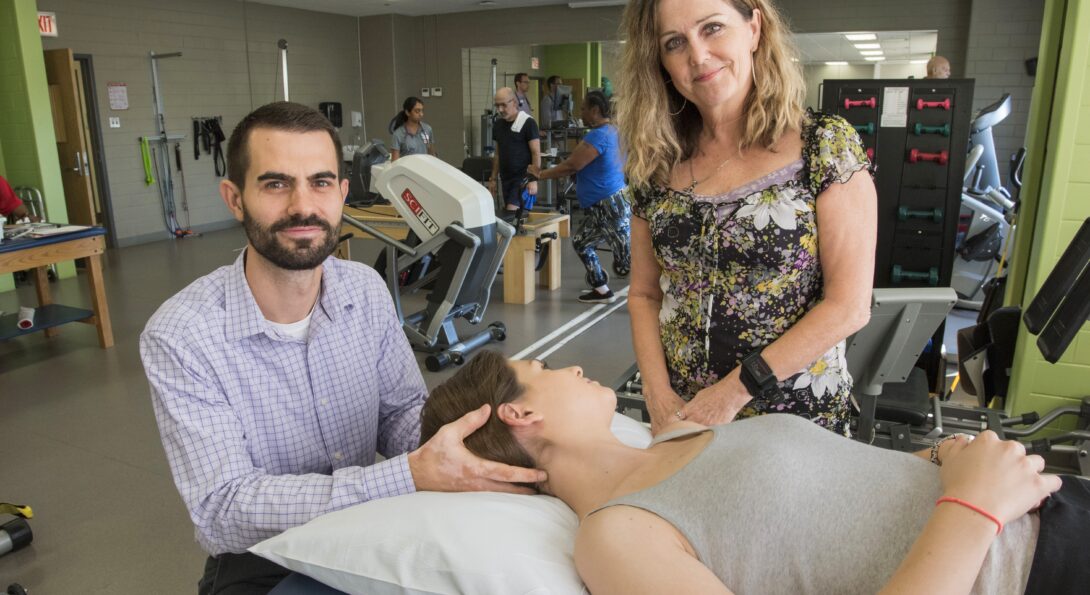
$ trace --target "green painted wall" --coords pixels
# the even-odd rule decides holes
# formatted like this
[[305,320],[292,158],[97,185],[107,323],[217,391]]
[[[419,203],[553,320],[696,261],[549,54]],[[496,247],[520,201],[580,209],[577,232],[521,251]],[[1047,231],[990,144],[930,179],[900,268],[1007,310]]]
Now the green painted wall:
[[589,48],[589,65],[590,77],[586,82],[587,87],[601,87],[602,65],[602,49],[601,44],[597,42],[592,42]]
[[1049,137],[1048,127],[1053,108],[1053,96],[1056,84],[1057,69],[1065,15],[1062,9],[1063,0],[1047,0],[1040,44],[1038,69],[1031,99],[1031,110],[1027,124],[1026,144],[1027,152],[1023,178],[1023,188],[1020,195],[1021,205],[1019,211],[1015,241],[1008,271],[1008,279],[1004,304],[1022,305],[1039,204],[1045,159],[1045,150]]
[[591,52],[589,43],[576,43],[573,44],[544,45],[545,62],[547,69],[544,76],[558,75],[564,78],[582,78],[586,86],[590,86],[591,74]]
[[[0,115],[0,147],[5,177],[14,186],[34,186],[42,191],[51,220],[66,223],[67,215],[56,145],[40,36],[37,27],[37,8],[35,0],[1,0],[0,5]],[[0,292],[13,289],[11,275],[0,275]],[[65,263],[57,269],[62,277],[75,275],[73,263]]]
[[[1042,169],[1029,169],[1033,175],[1026,189],[1027,200],[1019,228],[1012,273],[1019,276],[1012,285],[1009,301],[1027,305],[1083,221],[1090,215],[1090,124],[1090,3],[1072,0],[1047,0],[1040,56],[1042,65],[1047,64],[1046,57],[1058,55],[1054,71],[1049,67],[1035,88],[1030,126],[1029,150]],[[1083,328],[1058,364],[1049,364],[1040,356],[1035,340],[1022,326],[1018,337],[1008,409],[1012,412],[1035,410],[1041,412],[1075,404],[1083,397],[1090,395],[1090,329]]]

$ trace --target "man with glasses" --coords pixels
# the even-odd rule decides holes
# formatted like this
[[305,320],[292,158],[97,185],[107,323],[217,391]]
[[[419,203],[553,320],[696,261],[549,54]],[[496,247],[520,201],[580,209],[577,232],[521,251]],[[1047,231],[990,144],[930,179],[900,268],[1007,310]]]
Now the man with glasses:
[[[539,129],[535,120],[526,113],[518,109],[516,96],[511,88],[505,87],[498,90],[494,99],[494,106],[498,117],[493,126],[492,133],[495,149],[493,157],[492,172],[488,183],[489,191],[495,194],[497,176],[502,180],[501,195],[504,201],[506,214],[511,215],[518,210],[521,200],[521,190],[528,166],[532,165],[536,168],[540,168],[540,146]],[[530,181],[527,185],[528,192],[533,195],[537,195],[537,181]]]
[[531,105],[527,94],[530,86],[530,79],[527,73],[522,72],[515,75],[515,94],[518,110],[532,116]]

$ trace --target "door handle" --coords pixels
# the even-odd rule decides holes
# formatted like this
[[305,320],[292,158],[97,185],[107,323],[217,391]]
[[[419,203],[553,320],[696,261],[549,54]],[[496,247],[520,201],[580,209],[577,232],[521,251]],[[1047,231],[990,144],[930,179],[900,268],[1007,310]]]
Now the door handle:
[[78,172],[76,173],[82,177],[82,161],[80,157],[80,153],[78,150],[75,154],[75,160],[76,162],[75,167],[69,168],[70,171]]

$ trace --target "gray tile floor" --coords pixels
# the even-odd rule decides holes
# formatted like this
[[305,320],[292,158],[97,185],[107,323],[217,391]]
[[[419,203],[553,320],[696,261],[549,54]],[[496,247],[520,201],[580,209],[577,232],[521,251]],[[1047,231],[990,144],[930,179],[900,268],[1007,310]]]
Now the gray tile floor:
[[[240,229],[231,229],[184,240],[159,242],[109,251],[105,259],[105,276],[116,341],[112,350],[99,349],[93,327],[67,324],[53,340],[39,333],[0,343],[0,501],[32,505],[36,516],[31,522],[35,540],[29,548],[0,557],[0,590],[17,581],[36,595],[80,593],[193,593],[205,556],[194,542],[191,525],[171,479],[154,420],[146,382],[138,355],[138,336],[148,318],[164,300],[201,275],[232,261],[245,241]],[[583,270],[568,244],[563,245],[563,287],[555,292],[538,291],[536,301],[526,306],[502,304],[502,281],[498,278],[484,322],[502,320],[508,327],[508,340],[496,347],[513,356],[592,307],[575,301],[583,286]],[[623,305],[548,356],[553,367],[580,363],[591,377],[610,383],[633,363],[627,310]],[[57,302],[89,308],[83,274],[52,284]],[[25,286],[0,296],[0,310],[13,311],[19,303],[34,304],[33,288]],[[353,240],[353,257],[373,263],[375,243]],[[430,386],[453,372],[423,372]],[[625,288],[623,281],[612,285],[615,291]],[[600,314],[610,307],[594,306]]]

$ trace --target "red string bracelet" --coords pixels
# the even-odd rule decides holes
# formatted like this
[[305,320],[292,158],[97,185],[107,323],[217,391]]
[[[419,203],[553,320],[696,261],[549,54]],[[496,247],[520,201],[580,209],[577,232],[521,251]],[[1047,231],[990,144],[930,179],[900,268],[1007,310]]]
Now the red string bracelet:
[[944,496],[935,501],[936,506],[945,502],[954,503],[965,507],[983,516],[996,524],[996,535],[1000,534],[1003,528],[1003,524],[996,516],[973,504],[959,498],[954,497]]

